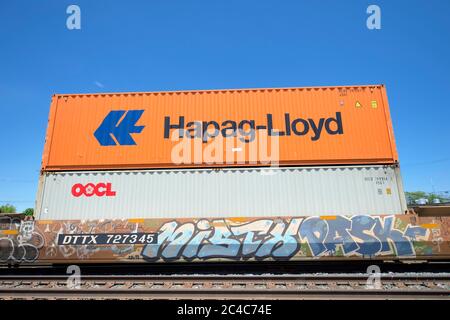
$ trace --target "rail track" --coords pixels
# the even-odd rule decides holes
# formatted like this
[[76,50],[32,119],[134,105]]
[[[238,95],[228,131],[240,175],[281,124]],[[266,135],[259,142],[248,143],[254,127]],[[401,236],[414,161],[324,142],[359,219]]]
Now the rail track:
[[72,299],[82,300],[89,299],[212,299],[362,299],[450,299],[450,273],[386,273],[379,276],[379,285],[368,286],[367,282],[368,274],[311,274],[277,275],[270,274],[262,275],[159,275],[90,275],[81,277],[79,281],[67,281],[68,276],[56,275],[41,276],[37,275],[0,275],[0,299],[14,300],[51,299],[49,300]]

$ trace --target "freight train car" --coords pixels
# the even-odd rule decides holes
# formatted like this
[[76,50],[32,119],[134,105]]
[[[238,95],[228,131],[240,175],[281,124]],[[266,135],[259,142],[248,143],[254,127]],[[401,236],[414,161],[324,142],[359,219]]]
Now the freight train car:
[[419,217],[413,214],[402,215],[372,216],[364,215],[342,216],[314,216],[304,217],[294,216],[207,218],[194,219],[190,218],[76,220],[47,220],[27,221],[6,217],[0,218],[0,263],[7,264],[134,263],[194,262],[223,261],[286,261],[387,260],[391,261],[450,260],[450,217]]
[[295,260],[352,260],[380,259],[385,260],[446,259],[450,257],[450,220],[448,216],[420,217],[415,214],[407,214],[390,114],[384,85],[365,86],[225,90],[91,94],[58,94],[52,98],[37,198],[36,220],[23,220],[7,217],[0,218],[0,263],[104,263],[125,262]]

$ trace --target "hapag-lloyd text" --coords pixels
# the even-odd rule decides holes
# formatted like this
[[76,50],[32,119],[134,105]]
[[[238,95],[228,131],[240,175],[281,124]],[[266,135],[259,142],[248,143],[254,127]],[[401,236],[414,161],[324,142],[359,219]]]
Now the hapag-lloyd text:
[[225,138],[239,136],[240,141],[248,143],[255,140],[255,130],[266,130],[269,136],[289,136],[293,135],[300,136],[305,136],[312,130],[310,138],[313,142],[319,140],[324,130],[331,135],[344,134],[343,128],[341,112],[336,112],[335,118],[331,117],[327,118],[321,118],[317,121],[310,118],[306,119],[298,118],[292,120],[289,113],[285,113],[284,118],[284,131],[274,129],[272,114],[266,114],[266,125],[257,125],[255,120],[241,120],[240,122],[232,120],[225,120],[220,123],[214,120],[208,121],[191,121],[186,123],[185,116],[179,116],[178,122],[172,122],[171,116],[166,116],[164,122],[164,139],[170,139],[170,129],[176,129],[179,133],[179,138],[201,138],[204,143],[220,135]]

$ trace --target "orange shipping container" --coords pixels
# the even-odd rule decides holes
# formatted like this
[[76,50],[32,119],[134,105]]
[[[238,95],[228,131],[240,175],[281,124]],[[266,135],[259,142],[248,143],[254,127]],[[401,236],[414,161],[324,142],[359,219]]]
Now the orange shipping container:
[[53,95],[42,164],[42,171],[108,169],[131,169],[191,167],[286,165],[392,164],[398,161],[386,92],[383,85],[362,86],[221,90],[194,91]]

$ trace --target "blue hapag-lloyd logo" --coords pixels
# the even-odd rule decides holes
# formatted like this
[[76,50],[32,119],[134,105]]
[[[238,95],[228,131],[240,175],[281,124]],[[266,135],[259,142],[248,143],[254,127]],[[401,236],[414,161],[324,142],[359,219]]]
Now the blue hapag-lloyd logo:
[[[255,120],[243,120],[239,121],[227,120],[221,122],[213,121],[196,121],[186,122],[184,116],[179,116],[177,123],[173,123],[169,115],[164,117],[164,138],[169,140],[171,130],[177,130],[180,138],[185,138],[192,139],[199,138],[205,143],[213,139],[218,136],[226,137],[238,137],[241,141],[246,143],[254,141],[257,130],[263,130],[267,131],[268,136],[309,136],[312,141],[318,141],[324,132],[330,135],[343,135],[343,130],[342,117],[340,112],[336,112],[335,117],[323,118],[316,120],[310,118],[306,119],[300,118],[292,119],[289,113],[284,114],[284,123],[280,130],[274,129],[272,114],[266,114],[266,124],[256,124]],[[145,126],[135,126],[145,110],[114,110],[109,113],[94,133],[95,137],[102,146],[131,145],[137,145],[131,134],[141,133]]]
[[109,113],[94,133],[95,138],[97,139],[101,146],[129,145],[137,145],[131,135],[133,133],[141,133],[145,126],[135,126],[145,110],[114,110]]

